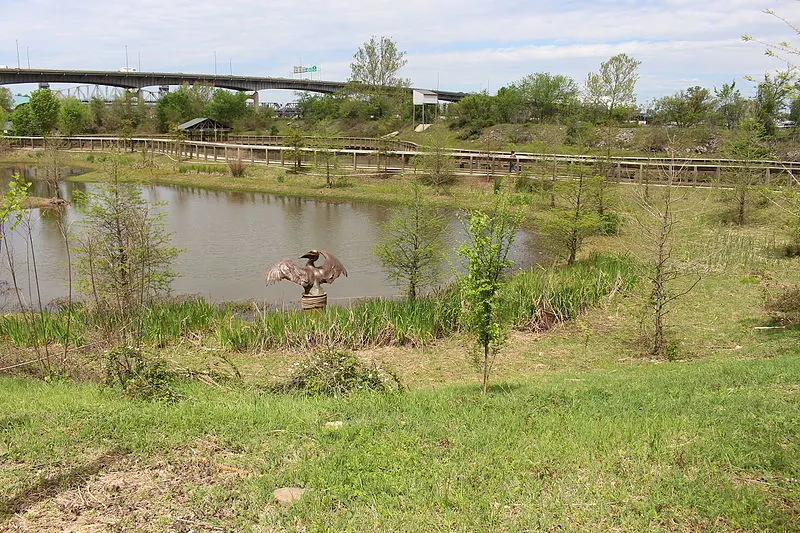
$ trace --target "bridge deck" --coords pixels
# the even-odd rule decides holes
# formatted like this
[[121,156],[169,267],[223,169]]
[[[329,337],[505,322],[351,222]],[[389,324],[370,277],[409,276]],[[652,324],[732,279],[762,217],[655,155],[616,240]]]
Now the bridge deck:
[[[0,85],[28,83],[70,83],[112,86],[130,89],[139,89],[148,87],[178,86],[185,83],[192,84],[201,84],[241,91],[253,91],[277,89],[282,90],[307,91],[321,93],[332,93],[345,87],[347,82],[269,77],[177,73],[112,71],[31,69],[1,68],[0,73]],[[438,94],[439,100],[452,102],[460,100],[466,93],[446,91],[432,91]]]

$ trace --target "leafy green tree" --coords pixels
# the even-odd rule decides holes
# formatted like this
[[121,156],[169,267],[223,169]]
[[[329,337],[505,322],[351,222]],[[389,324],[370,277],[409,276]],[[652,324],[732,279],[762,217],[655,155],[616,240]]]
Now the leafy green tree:
[[57,127],[60,107],[60,102],[53,92],[48,89],[39,89],[32,92],[28,103],[26,104],[28,116],[30,120],[30,134],[37,135],[47,135]]
[[474,132],[478,132],[484,128],[497,122],[497,114],[494,98],[488,95],[486,91],[469,94],[458,102],[450,105],[448,108],[448,118],[451,126],[455,128],[468,127]]
[[639,77],[638,69],[641,62],[625,54],[619,54],[602,63],[597,73],[589,73],[586,80],[586,98],[588,103],[602,109],[604,116],[600,119],[607,123],[625,118],[628,111],[636,106],[635,87]]
[[88,106],[90,117],[91,127],[94,132],[98,133],[107,131],[108,115],[108,109],[104,99],[97,97],[93,97],[89,102]]
[[795,122],[795,128],[800,121],[800,98],[794,96],[791,100],[789,107],[789,113],[788,118]]
[[275,110],[268,106],[251,106],[245,105],[245,113],[234,124],[233,126],[245,131],[262,130],[268,129],[273,124],[276,117]]
[[630,118],[635,105],[635,87],[639,77],[638,68],[641,62],[630,57],[625,54],[619,54],[612,57],[607,61],[602,63],[599,72],[588,74],[586,82],[587,99],[593,109],[602,110],[602,116],[599,122],[604,124],[604,139],[606,151],[605,173],[612,173],[612,165],[611,158],[613,146],[616,140],[612,126],[614,122]]
[[4,243],[4,239],[9,233],[13,232],[22,221],[22,213],[31,183],[26,181],[18,173],[13,175],[6,191],[0,200],[0,247]]
[[724,84],[720,90],[715,89],[715,101],[716,107],[715,111],[718,123],[729,129],[734,128],[740,121],[744,117],[747,105],[747,101],[742,96],[740,91],[735,88],[735,80],[729,84]]
[[479,349],[482,351],[483,393],[487,392],[490,372],[495,358],[507,339],[508,326],[501,311],[499,293],[505,282],[505,271],[514,264],[509,258],[510,251],[522,221],[521,213],[511,210],[504,195],[500,195],[492,213],[477,211],[472,213],[466,222],[467,240],[458,250],[459,255],[465,260],[464,268],[466,273],[460,280],[461,293],[464,304],[464,325],[475,335]]
[[340,118],[340,112],[343,101],[347,97],[341,92],[337,92],[330,94],[319,95],[308,93],[303,93],[300,97],[297,106],[299,114],[303,119],[309,122],[318,122]]
[[578,102],[579,89],[575,81],[570,77],[562,75],[555,75],[548,73],[535,73],[527,76],[511,85],[520,95],[526,106],[528,116],[540,122],[552,120],[557,116],[566,116],[570,109],[574,107]]
[[391,38],[373,35],[370,40],[365,42],[355,53],[351,65],[351,80],[369,86],[388,87],[392,86],[397,87],[408,86],[408,81],[397,77],[399,70],[407,63],[404,51],[400,51],[395,42]]
[[4,87],[0,87],[0,110],[3,110],[9,113],[13,110],[13,97],[12,93],[8,88]]
[[495,110],[496,120],[501,123],[516,123],[526,121],[526,103],[520,91],[513,87],[501,87],[492,99],[493,106]]
[[664,124],[673,122],[680,127],[694,126],[708,121],[712,114],[714,103],[709,90],[698,86],[693,86],[684,91],[680,91],[676,94],[658,99],[655,103],[655,113],[657,122]]
[[787,97],[790,91],[789,80],[789,73],[779,73],[774,76],[766,74],[763,81],[758,84],[757,93],[755,100],[756,119],[761,123],[765,135],[772,136],[776,134],[776,127],[775,120],[780,116],[786,105]]
[[77,98],[71,97],[62,100],[61,103],[59,121],[59,129],[61,133],[67,136],[71,136],[78,133],[82,133],[88,130],[91,124],[91,116],[88,107],[81,102]]
[[143,121],[144,115],[144,107],[138,100],[136,92],[130,90],[126,90],[113,99],[111,103],[107,108],[105,115],[107,131],[115,131],[125,137],[131,137]]
[[205,116],[228,126],[232,125],[234,121],[242,118],[246,114],[248,94],[241,92],[232,92],[222,89],[218,89],[214,91],[210,101],[205,107]]
[[202,117],[205,109],[212,97],[212,88],[204,85],[183,85],[178,89],[163,96],[156,105],[156,121],[160,131],[167,132],[176,126],[193,119]]
[[409,197],[410,203],[397,211],[386,223],[380,226],[380,234],[375,248],[375,252],[389,279],[404,289],[406,297],[410,300],[414,300],[423,288],[434,286],[441,278],[441,268],[444,258],[446,223],[443,215],[426,201],[422,187],[416,184],[412,184]]
[[39,132],[35,123],[35,118],[29,105],[27,103],[17,106],[11,116],[14,132],[16,135],[27,136],[39,135]]

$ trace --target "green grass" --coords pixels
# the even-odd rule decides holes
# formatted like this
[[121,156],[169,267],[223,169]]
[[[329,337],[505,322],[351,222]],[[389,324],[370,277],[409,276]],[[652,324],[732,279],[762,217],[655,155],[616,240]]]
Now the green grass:
[[[166,457],[183,465],[199,458],[246,473],[232,480],[217,470],[202,488],[188,483],[185,516],[222,528],[248,531],[253,525],[312,531],[576,531],[599,530],[634,531],[796,531],[800,522],[800,454],[798,389],[800,360],[796,351],[768,360],[714,358],[683,364],[636,366],[592,373],[555,373],[536,380],[498,384],[484,397],[472,386],[331,399],[272,395],[239,389],[228,392],[188,383],[183,390],[187,398],[177,404],[137,403],[96,387],[3,378],[0,389],[0,461],[15,468],[1,470],[0,509],[7,503],[48,475],[81,467],[101,453],[122,449],[129,459],[112,468],[123,469],[133,461],[138,469]],[[288,510],[274,508],[271,491],[285,485],[314,489]],[[82,485],[86,479],[64,482],[61,491]],[[325,421],[342,420],[342,429],[325,429]],[[185,497],[154,494],[156,506],[171,497]],[[170,530],[150,523],[138,526],[148,530]]]

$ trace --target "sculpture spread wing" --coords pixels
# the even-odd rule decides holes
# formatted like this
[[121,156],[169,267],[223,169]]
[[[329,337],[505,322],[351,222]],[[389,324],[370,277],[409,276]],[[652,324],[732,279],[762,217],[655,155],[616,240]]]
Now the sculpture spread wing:
[[348,276],[348,274],[343,264],[334,256],[326,251],[320,250],[319,253],[323,256],[325,261],[322,266],[324,282],[331,283],[341,275]]
[[265,284],[270,285],[278,282],[282,280],[287,280],[298,284],[305,287],[312,284],[307,271],[296,265],[288,259],[284,259],[267,270],[265,277]]

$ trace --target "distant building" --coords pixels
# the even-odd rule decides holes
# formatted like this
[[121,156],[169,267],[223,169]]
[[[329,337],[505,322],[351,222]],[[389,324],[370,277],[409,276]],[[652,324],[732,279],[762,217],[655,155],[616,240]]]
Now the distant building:
[[203,141],[218,141],[227,140],[228,134],[232,129],[218,122],[208,118],[196,118],[177,126],[176,129],[186,135],[188,139]]

